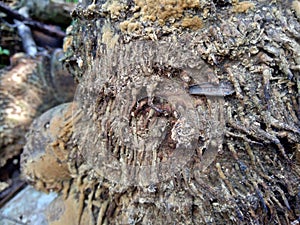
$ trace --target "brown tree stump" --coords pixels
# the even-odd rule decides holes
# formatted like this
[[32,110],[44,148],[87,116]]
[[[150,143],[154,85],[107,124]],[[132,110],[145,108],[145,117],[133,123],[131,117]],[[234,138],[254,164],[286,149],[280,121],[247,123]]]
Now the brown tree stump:
[[[23,157],[23,168],[31,182],[44,191],[54,189],[63,192],[57,213],[48,218],[50,223],[63,224],[70,217],[77,224],[298,224],[300,216],[299,74],[299,1],[272,2],[268,1],[160,1],[152,0],[117,1],[113,0],[79,4],[73,15],[76,21],[65,44],[69,57],[66,62],[80,83],[73,104],[37,120],[30,133]],[[58,158],[52,172],[44,167],[31,166],[46,163],[49,156]],[[59,167],[63,167],[64,174],[52,175]],[[59,125],[62,129],[55,130],[57,118],[63,118]],[[47,124],[47,128],[41,132],[42,127],[35,124]],[[39,149],[40,154],[35,154],[35,149]]]

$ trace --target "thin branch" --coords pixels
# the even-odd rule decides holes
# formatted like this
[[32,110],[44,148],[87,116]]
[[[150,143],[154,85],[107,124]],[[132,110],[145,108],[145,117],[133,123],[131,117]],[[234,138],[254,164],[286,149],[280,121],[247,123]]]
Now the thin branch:
[[48,35],[57,37],[62,38],[63,38],[66,36],[65,32],[61,31],[55,30],[50,27],[49,26],[37,21],[27,18],[20,14],[16,11],[11,9],[6,5],[2,2],[0,2],[0,11],[1,11],[7,15],[9,17],[15,19],[24,23],[24,24],[29,26],[29,27],[38,31],[40,31]]
[[[35,42],[32,36],[31,29],[22,22],[18,21],[19,20],[14,20],[15,24],[17,25],[18,33],[22,40],[23,46],[23,48],[27,55],[34,56],[37,54],[37,47]],[[28,15],[27,10],[28,12],[27,7],[24,7],[18,10],[21,15],[26,17]]]

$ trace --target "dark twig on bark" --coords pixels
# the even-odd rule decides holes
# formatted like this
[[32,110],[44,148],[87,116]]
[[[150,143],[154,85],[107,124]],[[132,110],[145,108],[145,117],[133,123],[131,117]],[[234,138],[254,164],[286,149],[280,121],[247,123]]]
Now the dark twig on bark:
[[11,9],[6,5],[2,2],[0,2],[0,11],[1,11],[7,15],[8,17],[13,18],[19,21],[21,21],[26,25],[35,30],[40,31],[48,35],[57,37],[61,38],[65,37],[65,32],[55,30],[50,27],[49,26],[42,23],[23,16],[16,11]]

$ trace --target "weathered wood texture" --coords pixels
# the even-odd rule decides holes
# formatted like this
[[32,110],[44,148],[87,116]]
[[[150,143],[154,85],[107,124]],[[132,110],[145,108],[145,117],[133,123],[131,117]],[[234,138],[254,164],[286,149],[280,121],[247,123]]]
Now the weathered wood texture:
[[21,53],[14,55],[11,59],[12,66],[0,70],[0,103],[1,107],[0,120],[0,167],[4,166],[7,160],[20,154],[22,149],[25,144],[25,135],[32,121],[43,112],[56,105],[64,102],[72,100],[75,89],[75,85],[72,76],[64,69],[60,60],[63,56],[62,49],[56,49],[51,55],[39,55],[34,59],[27,57]]
[[[63,224],[67,217],[79,224],[285,224],[297,223],[300,217],[300,186],[299,71],[300,3],[296,1],[200,1],[112,0],[89,3],[83,1],[72,14],[76,21],[72,27],[72,31],[64,44],[68,55],[67,64],[79,82],[74,104],[51,116],[41,118],[34,124],[49,124],[47,129],[40,133],[41,127],[32,127],[23,157],[23,167],[29,179],[43,190],[57,189],[64,192],[60,207],[65,208],[65,212],[49,219],[54,224]],[[36,156],[34,152],[38,147],[44,155],[55,154],[61,167],[68,164],[70,178],[57,173],[57,178],[42,167],[31,166],[47,161],[47,157]],[[52,131],[57,117],[65,118],[59,125],[63,127],[54,134],[55,141],[33,143],[37,139],[44,140]],[[71,110],[74,116],[73,120],[69,115]]]

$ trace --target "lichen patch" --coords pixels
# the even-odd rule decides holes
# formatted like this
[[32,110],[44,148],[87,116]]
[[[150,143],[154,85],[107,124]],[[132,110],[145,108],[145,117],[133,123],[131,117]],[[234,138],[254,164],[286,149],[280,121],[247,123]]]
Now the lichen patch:
[[162,24],[164,24],[168,19],[172,18],[177,19],[183,17],[184,10],[188,8],[193,9],[191,8],[196,8],[200,7],[200,1],[198,0],[165,0],[161,1],[155,0],[135,0],[135,4],[141,9],[141,15],[144,21],[150,20],[153,21],[157,20]]
[[140,30],[142,26],[141,25],[139,22],[133,22],[125,21],[121,23],[120,24],[120,28],[122,32],[132,33],[133,32]]
[[119,35],[114,33],[110,25],[110,24],[107,23],[103,26],[102,31],[103,35],[102,36],[102,42],[108,46],[109,48],[113,48],[117,42],[119,38]]
[[203,27],[203,23],[201,19],[197,16],[193,16],[195,17],[189,18],[187,17],[182,19],[181,25],[184,27],[193,29],[194,30],[195,30],[199,29]]
[[249,1],[245,1],[243,2],[239,2],[235,4],[234,3],[233,11],[237,13],[245,13],[249,11],[247,10],[253,10],[255,8],[255,4],[253,2]]
[[123,4],[119,2],[121,1],[115,0],[109,0],[111,1],[107,1],[102,7],[102,9],[104,9],[106,11],[110,12],[110,17],[114,19],[119,17],[122,10],[124,10],[126,6]]
[[173,24],[174,25],[172,29],[176,29],[185,28],[195,30],[199,29],[203,27],[203,23],[202,19],[206,17],[204,16],[206,8],[204,6],[208,5],[206,1],[192,0],[165,0],[161,1],[155,0],[134,0],[135,5],[129,10],[134,13],[131,17],[127,17],[124,21],[120,22],[119,27],[122,33],[139,35],[143,29],[145,29],[154,25],[156,29],[165,31],[170,30],[170,26]]
[[300,16],[300,2],[298,0],[294,0],[292,3],[292,8],[295,12],[296,15],[299,20]]

